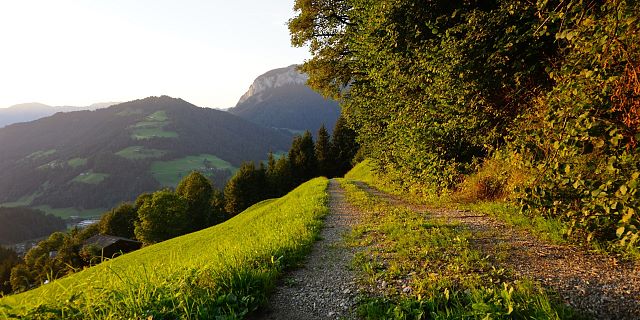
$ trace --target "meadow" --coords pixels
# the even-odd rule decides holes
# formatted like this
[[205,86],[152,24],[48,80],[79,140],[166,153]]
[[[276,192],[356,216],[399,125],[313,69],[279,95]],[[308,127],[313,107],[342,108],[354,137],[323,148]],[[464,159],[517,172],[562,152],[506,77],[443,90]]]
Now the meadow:
[[0,299],[0,318],[81,319],[236,319],[242,318],[265,302],[267,294],[274,287],[276,278],[287,267],[297,264],[309,250],[321,227],[323,217],[328,213],[326,189],[329,181],[324,178],[316,178],[300,186],[282,198],[267,200],[253,206],[229,220],[216,226],[149,246],[137,251],[121,256],[27,292]]
[[191,156],[169,161],[157,161],[152,164],[150,168],[151,173],[156,180],[163,186],[175,187],[181,179],[192,171],[196,170],[206,174],[208,168],[221,169],[226,169],[235,172],[236,168],[228,162],[210,154],[202,154],[200,155]]

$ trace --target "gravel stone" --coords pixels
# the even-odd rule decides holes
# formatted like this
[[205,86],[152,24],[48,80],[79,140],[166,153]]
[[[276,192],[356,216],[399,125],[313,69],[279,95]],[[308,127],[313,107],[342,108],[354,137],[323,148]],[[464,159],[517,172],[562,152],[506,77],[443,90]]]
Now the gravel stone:
[[356,274],[350,267],[356,249],[349,248],[345,245],[343,237],[359,220],[361,215],[357,210],[348,204],[344,197],[344,191],[335,180],[330,180],[328,189],[330,212],[325,219],[323,229],[320,234],[320,239],[314,245],[302,268],[292,271],[285,275],[282,282],[296,285],[279,285],[269,301],[268,306],[248,318],[255,320],[287,320],[344,319],[357,319],[353,313],[357,293]]

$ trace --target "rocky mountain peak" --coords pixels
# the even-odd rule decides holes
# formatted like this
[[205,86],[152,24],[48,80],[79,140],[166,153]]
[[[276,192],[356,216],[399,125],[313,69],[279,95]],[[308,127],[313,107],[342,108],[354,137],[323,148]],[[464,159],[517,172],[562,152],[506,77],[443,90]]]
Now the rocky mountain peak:
[[280,87],[288,85],[305,84],[308,78],[307,74],[300,73],[297,69],[297,65],[290,65],[292,66],[272,70],[258,77],[253,83],[248,90],[240,99],[237,105],[241,104],[250,98],[256,96],[260,101],[260,94],[266,90]]

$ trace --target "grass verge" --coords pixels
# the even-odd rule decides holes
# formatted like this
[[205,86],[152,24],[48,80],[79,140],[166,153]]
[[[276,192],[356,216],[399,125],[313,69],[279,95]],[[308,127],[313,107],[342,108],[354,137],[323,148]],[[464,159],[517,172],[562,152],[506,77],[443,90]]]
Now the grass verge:
[[326,190],[328,182],[325,178],[316,178],[302,185],[282,198],[259,203],[224,223],[204,230],[176,238],[130,253],[24,293],[0,299],[0,318],[75,319],[240,319],[263,303],[277,276],[284,268],[297,262],[308,252],[320,229],[323,216],[328,212]]
[[354,263],[360,269],[363,283],[369,290],[368,294],[360,299],[357,312],[363,319],[560,319],[577,318],[575,314],[537,284],[527,279],[517,279],[507,270],[495,268],[483,253],[471,248],[469,242],[471,233],[457,225],[434,220],[406,208],[393,206],[367,193],[348,180],[340,182],[345,189],[347,200],[367,214],[362,224],[355,228],[350,237],[351,244],[367,248],[357,254]]

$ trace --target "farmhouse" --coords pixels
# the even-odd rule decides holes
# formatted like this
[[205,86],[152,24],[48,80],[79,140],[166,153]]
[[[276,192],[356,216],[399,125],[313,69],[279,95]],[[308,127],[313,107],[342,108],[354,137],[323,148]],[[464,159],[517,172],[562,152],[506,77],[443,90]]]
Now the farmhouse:
[[102,257],[109,258],[113,258],[114,256],[130,252],[141,248],[142,244],[141,242],[121,237],[112,236],[108,235],[97,235],[85,240],[83,247],[94,247],[100,250]]

